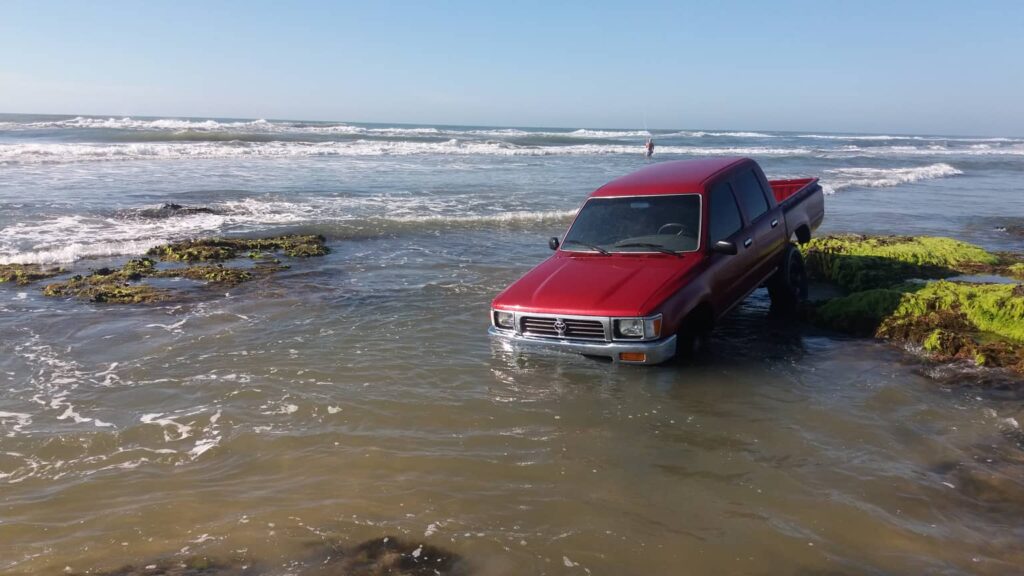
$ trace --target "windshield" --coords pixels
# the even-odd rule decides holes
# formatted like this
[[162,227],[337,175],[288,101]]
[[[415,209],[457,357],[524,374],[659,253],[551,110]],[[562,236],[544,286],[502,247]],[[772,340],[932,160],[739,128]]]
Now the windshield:
[[585,203],[562,243],[565,250],[575,251],[622,252],[674,252],[695,251],[698,247],[700,216],[700,196],[696,194],[609,198],[592,198]]

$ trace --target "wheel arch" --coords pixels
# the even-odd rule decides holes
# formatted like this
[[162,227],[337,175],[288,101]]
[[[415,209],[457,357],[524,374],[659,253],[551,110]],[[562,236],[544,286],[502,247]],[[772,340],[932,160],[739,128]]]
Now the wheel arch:
[[796,228],[794,232],[796,238],[799,244],[805,244],[811,240],[811,232],[810,228],[806,223]]

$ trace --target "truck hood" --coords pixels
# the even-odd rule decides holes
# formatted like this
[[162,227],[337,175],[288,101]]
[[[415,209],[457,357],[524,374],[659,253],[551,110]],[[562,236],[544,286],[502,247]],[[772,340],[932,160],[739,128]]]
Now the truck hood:
[[664,300],[681,286],[687,275],[703,260],[698,253],[688,253],[681,256],[637,254],[586,255],[570,255],[559,252],[533,269],[498,295],[493,301],[493,306],[502,309],[543,313],[606,316],[641,316],[653,313]]

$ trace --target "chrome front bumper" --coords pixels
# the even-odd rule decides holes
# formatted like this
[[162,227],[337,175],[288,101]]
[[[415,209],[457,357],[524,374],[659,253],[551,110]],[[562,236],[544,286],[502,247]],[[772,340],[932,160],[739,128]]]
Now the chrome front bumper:
[[[592,356],[608,357],[614,361],[626,364],[657,364],[667,361],[676,354],[676,335],[659,340],[643,342],[608,341],[592,341],[536,337],[522,335],[510,330],[501,330],[491,325],[488,330],[490,336],[518,345],[553,349]],[[646,362],[633,362],[621,360],[618,356],[622,353],[646,353]]]

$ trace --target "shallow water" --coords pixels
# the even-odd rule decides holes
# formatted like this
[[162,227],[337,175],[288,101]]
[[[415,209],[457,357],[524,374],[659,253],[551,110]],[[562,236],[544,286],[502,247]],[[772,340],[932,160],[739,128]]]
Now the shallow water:
[[[182,125],[28,126],[56,120],[15,118],[0,137],[7,146],[115,146],[139,140],[190,145],[199,157],[55,158],[13,160],[10,147],[0,153],[0,259],[53,262],[78,270],[115,263],[160,241],[196,234],[314,232],[326,234],[333,253],[247,285],[160,306],[107,306],[44,298],[35,287],[0,286],[0,573],[28,574],[82,571],[199,553],[256,560],[280,574],[300,573],[311,543],[326,539],[354,542],[393,533],[443,546],[465,556],[477,573],[1007,574],[1024,567],[1023,400],[1001,374],[964,367],[936,367],[885,344],[822,333],[769,317],[766,294],[759,290],[716,330],[709,356],[655,368],[624,367],[561,354],[525,354],[486,339],[487,310],[493,295],[549,254],[545,238],[561,233],[573,208],[595,186],[644,164],[638,154],[564,151],[569,146],[632,147],[643,136],[602,133],[537,135],[441,127],[440,144],[463,137],[470,152],[236,158],[208,144],[239,129],[253,142],[310,142],[306,129],[206,125],[213,137],[193,143]],[[977,142],[947,142],[955,156],[910,139],[919,151],[756,155],[772,176],[832,174],[826,231],[950,234],[995,249],[1021,249],[1021,238],[1010,233],[1024,207],[1014,183],[1024,169],[1022,156],[978,154]],[[400,127],[350,127],[351,139],[340,125],[317,126],[316,142],[353,147],[434,143],[431,133]],[[677,148],[820,149],[826,139],[780,135],[695,136],[690,133]],[[168,202],[216,208],[220,213],[147,220],[136,212]],[[491,154],[503,141],[548,154]],[[687,157],[666,142],[655,158]],[[993,140],[990,149],[1011,150],[1020,143]],[[935,177],[900,177],[914,166]]]

